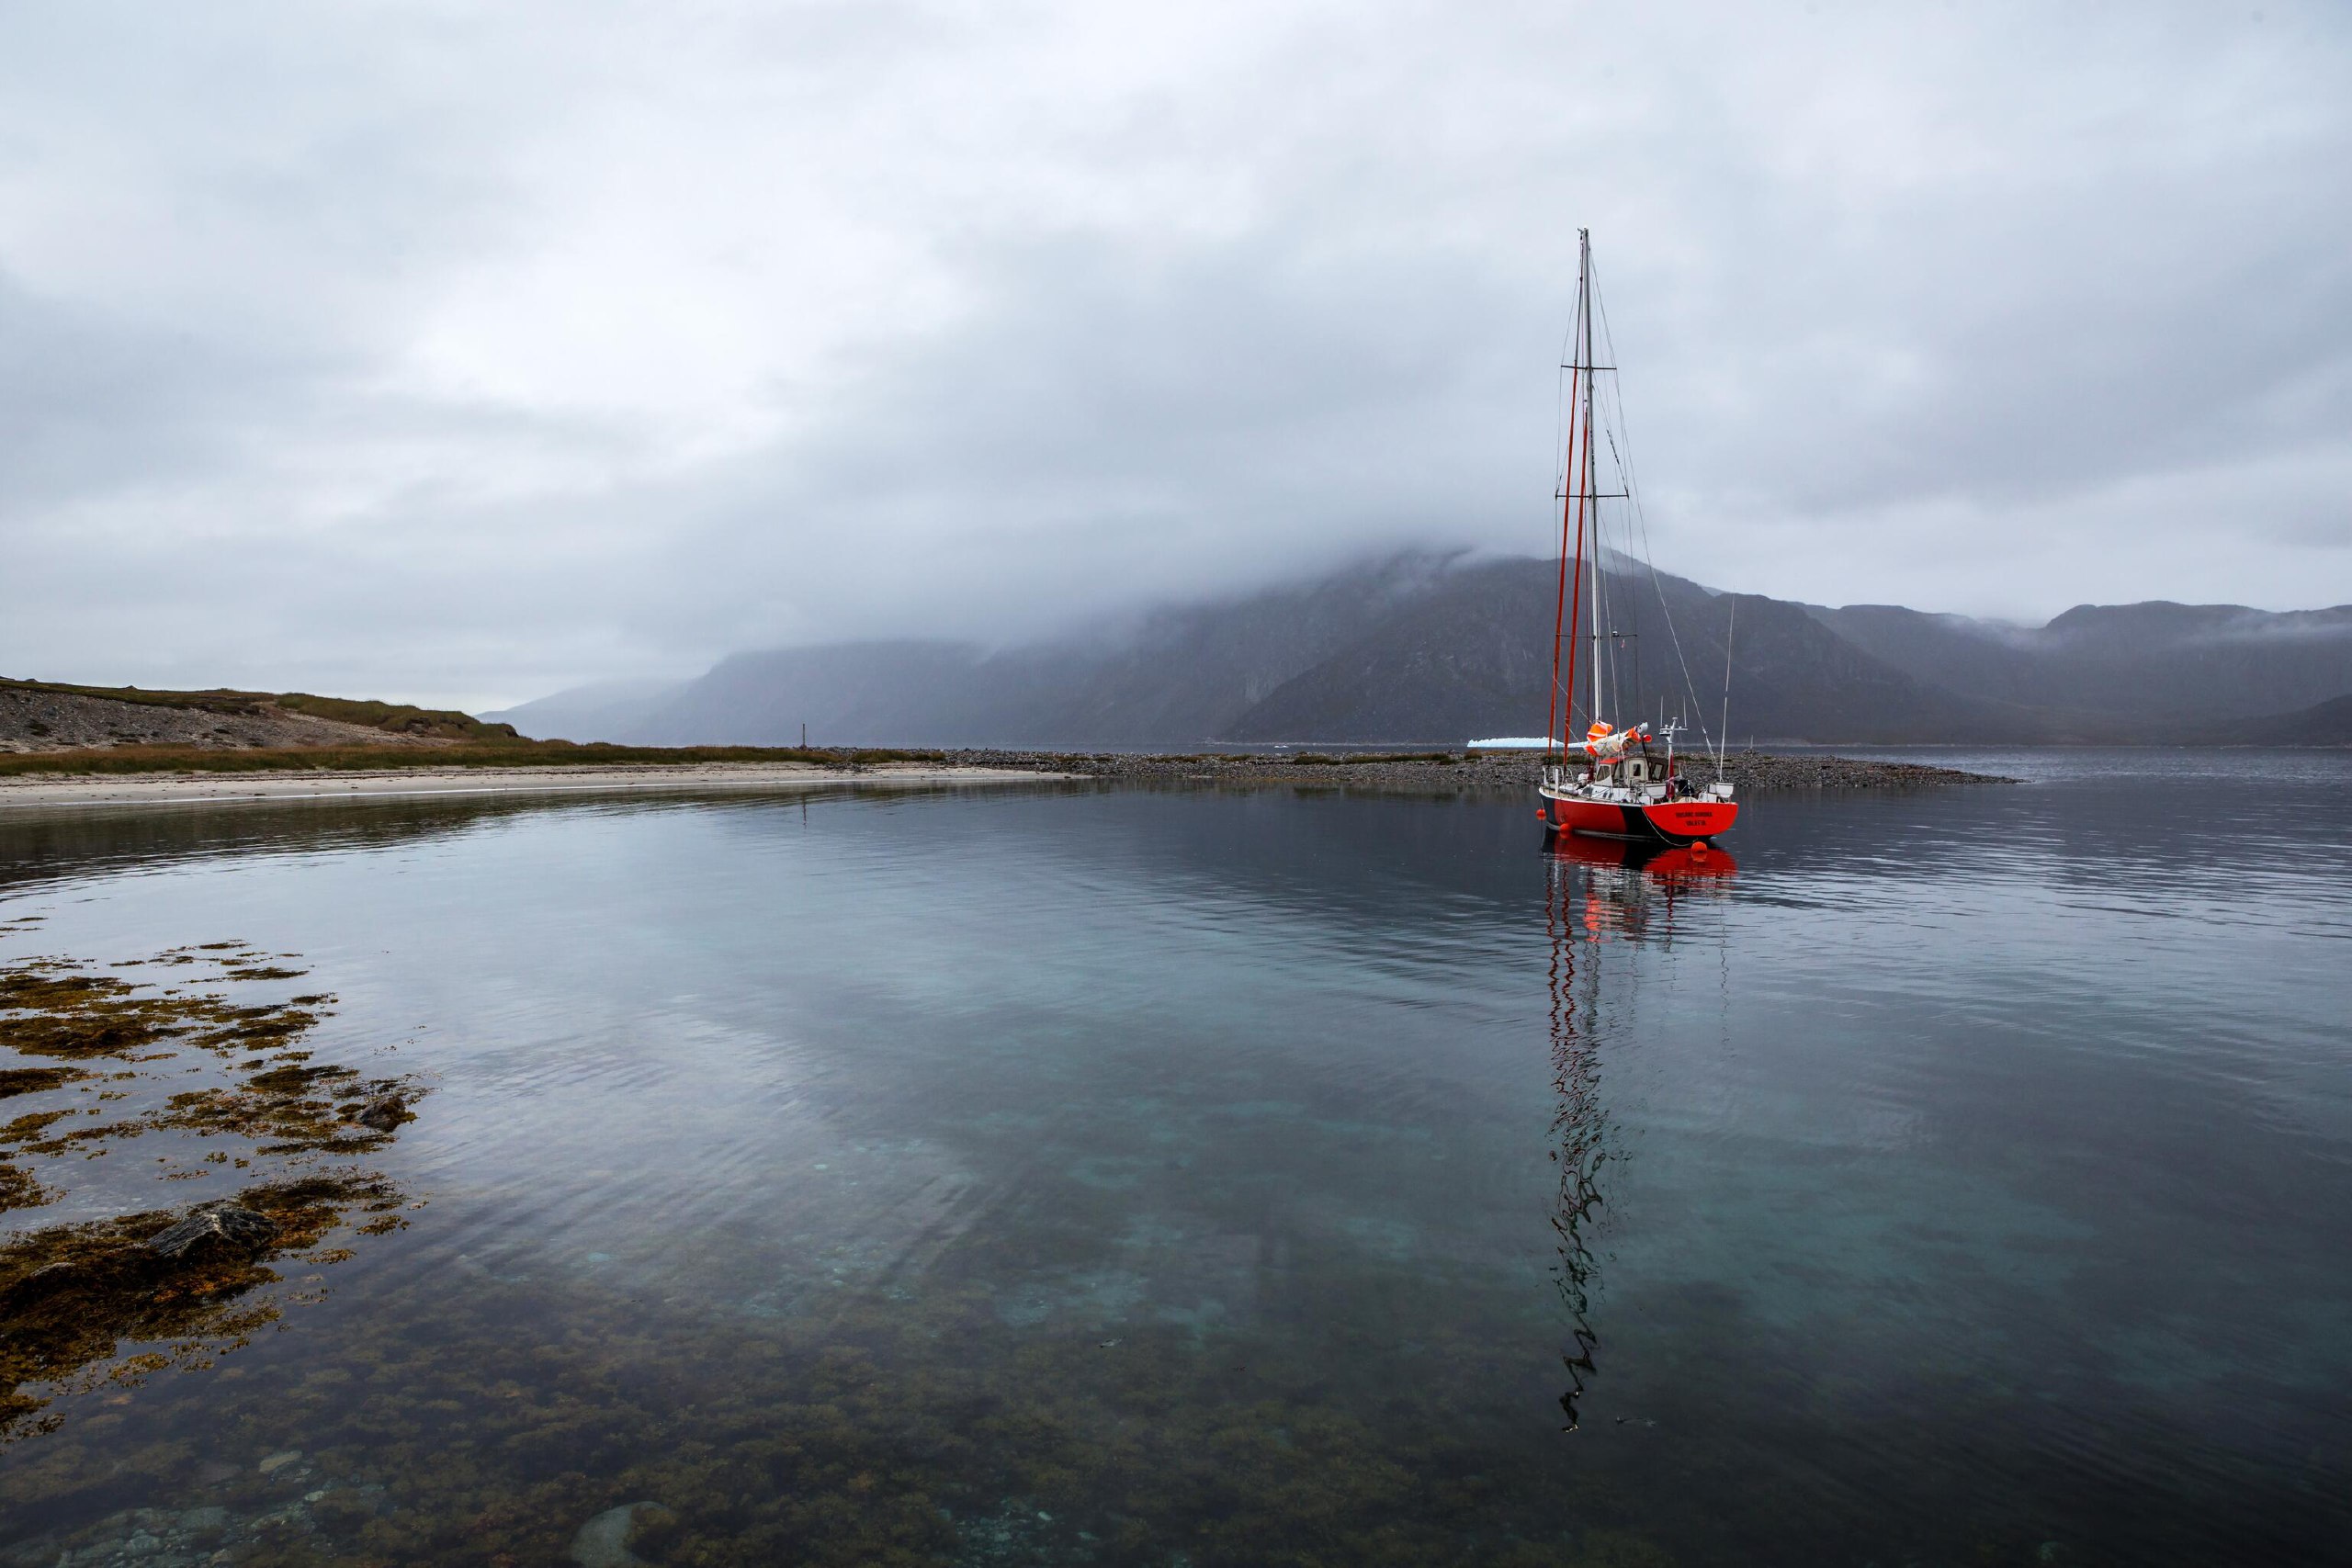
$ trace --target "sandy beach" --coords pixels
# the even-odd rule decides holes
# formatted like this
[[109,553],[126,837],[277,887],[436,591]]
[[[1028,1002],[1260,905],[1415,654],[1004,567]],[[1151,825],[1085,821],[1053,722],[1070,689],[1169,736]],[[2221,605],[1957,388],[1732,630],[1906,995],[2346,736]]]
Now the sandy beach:
[[1040,782],[1075,776],[1027,769],[916,763],[881,764],[853,771],[797,763],[701,763],[695,764],[561,768],[423,768],[367,771],[307,770],[245,773],[208,773],[0,777],[0,807],[204,802],[400,795],[677,791],[792,791],[831,786],[884,789]]

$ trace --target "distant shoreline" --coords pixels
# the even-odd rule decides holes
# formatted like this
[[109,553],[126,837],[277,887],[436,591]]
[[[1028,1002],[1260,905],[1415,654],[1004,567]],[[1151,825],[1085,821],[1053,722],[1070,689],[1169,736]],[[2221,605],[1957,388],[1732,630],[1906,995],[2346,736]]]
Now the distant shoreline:
[[[804,761],[556,762],[451,764],[447,753],[407,765],[369,768],[300,766],[254,768],[252,752],[237,755],[237,770],[73,773],[31,772],[0,778],[0,807],[244,801],[430,795],[707,791],[797,791],[845,784],[876,789],[1076,782],[1342,788],[1396,794],[1445,794],[1532,787],[1542,766],[1535,754],[1436,752],[1399,755],[1113,753],[961,750],[854,764]],[[1724,774],[1742,794],[1815,790],[1905,789],[2018,781],[1955,769],[1814,754],[1735,753],[1724,759]],[[1695,755],[1685,760],[1694,770],[1713,775],[1713,761]]]
[[[1469,752],[1454,750],[1400,754],[1211,754],[1178,755],[980,751],[954,753],[957,758],[994,766],[1057,766],[1083,776],[1114,781],[1345,787],[1408,793],[1532,789],[1540,782],[1544,757],[1535,751]],[[1862,760],[1816,752],[1790,756],[1751,751],[1729,753],[1723,761],[1724,776],[1742,794],[1813,790],[1898,789],[2021,782],[2010,778],[1920,763]],[[1714,777],[1715,760],[1702,751],[1681,754],[1679,763],[1696,775]]]
[[852,768],[799,763],[689,763],[629,765],[418,766],[364,771],[292,767],[284,770],[171,773],[37,774],[0,777],[0,807],[191,802],[231,804],[249,801],[431,795],[697,791],[795,791],[845,784],[885,789],[1041,782],[1067,776],[1028,770],[916,763],[888,763]]

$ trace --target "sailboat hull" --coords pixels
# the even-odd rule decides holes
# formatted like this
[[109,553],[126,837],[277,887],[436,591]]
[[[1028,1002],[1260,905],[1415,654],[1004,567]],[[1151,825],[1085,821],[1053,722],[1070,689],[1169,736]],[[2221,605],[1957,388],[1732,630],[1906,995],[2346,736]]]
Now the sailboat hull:
[[1679,845],[1709,840],[1733,827],[1739,809],[1735,802],[1703,799],[1678,799],[1637,805],[1600,801],[1545,790],[1543,795],[1547,828],[1552,831]]

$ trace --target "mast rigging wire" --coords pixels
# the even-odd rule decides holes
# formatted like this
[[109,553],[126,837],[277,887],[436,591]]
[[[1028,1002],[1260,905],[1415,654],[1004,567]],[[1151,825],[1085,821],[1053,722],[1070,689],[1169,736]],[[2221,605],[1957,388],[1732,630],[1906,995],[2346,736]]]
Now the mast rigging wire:
[[[1717,755],[1720,776],[1727,735],[1730,643],[1728,629],[1726,637],[1726,680],[1723,735],[1708,737],[1695,693],[1695,688],[1652,553],[1645,512],[1632,462],[1629,422],[1625,415],[1621,393],[1614,399],[1615,421],[1602,424],[1642,540],[1642,554],[1661,607],[1693,713],[1701,728],[1702,739],[1711,741]],[[1618,362],[1604,303],[1600,298],[1596,270],[1588,265],[1595,316],[1600,328],[1603,345],[1611,364]],[[1619,452],[1618,437],[1623,435],[1624,449]]]

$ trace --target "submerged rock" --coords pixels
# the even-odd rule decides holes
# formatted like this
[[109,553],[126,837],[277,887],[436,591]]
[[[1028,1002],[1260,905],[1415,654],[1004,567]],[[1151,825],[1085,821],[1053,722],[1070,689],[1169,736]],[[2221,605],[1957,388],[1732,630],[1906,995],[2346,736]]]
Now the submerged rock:
[[354,1119],[357,1123],[379,1131],[390,1131],[413,1118],[405,1102],[397,1095],[386,1095],[368,1100]]
[[151,1252],[175,1260],[218,1247],[249,1252],[262,1248],[277,1235],[277,1224],[260,1213],[227,1202],[205,1205],[144,1244]]
[[674,1523],[674,1515],[659,1502],[641,1501],[612,1507],[586,1521],[575,1535],[570,1549],[571,1559],[582,1568],[645,1568],[645,1560],[636,1555],[630,1548]]

